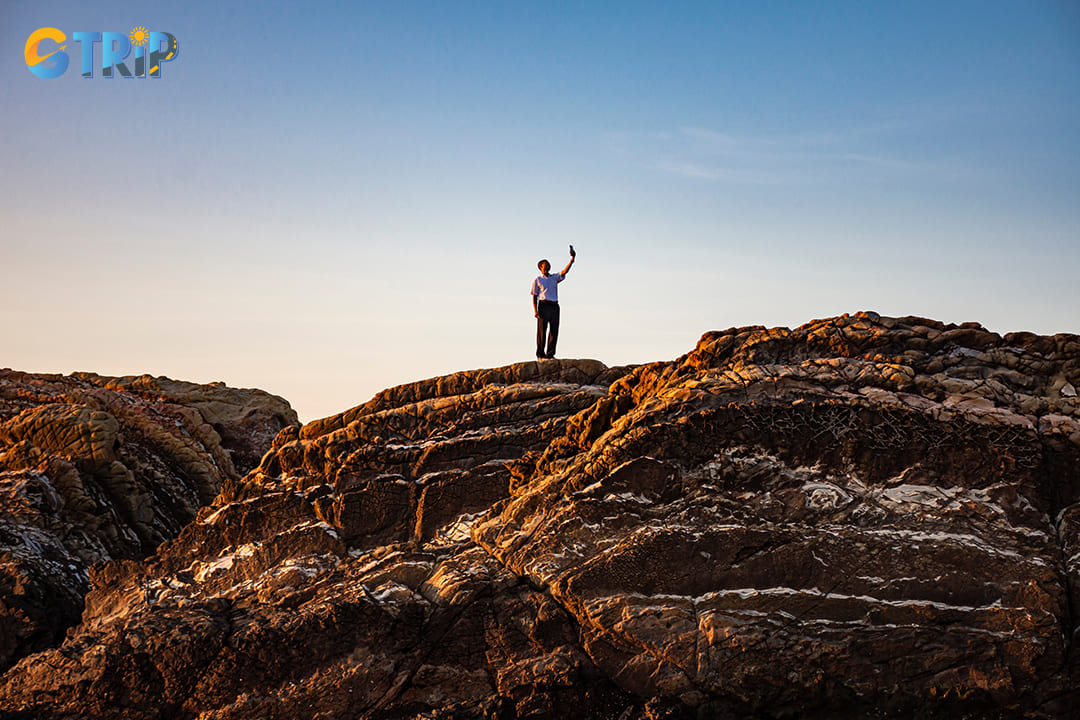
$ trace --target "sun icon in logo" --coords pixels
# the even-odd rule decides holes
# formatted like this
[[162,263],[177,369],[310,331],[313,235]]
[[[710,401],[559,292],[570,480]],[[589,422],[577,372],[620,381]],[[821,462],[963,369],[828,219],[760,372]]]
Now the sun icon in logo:
[[136,46],[145,46],[148,41],[148,34],[146,30],[143,26],[137,26],[130,32],[129,37],[132,44]]

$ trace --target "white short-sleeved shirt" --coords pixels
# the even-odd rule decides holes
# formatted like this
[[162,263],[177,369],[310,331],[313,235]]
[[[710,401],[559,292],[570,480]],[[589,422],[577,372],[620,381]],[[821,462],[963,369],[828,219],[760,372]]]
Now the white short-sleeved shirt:
[[532,285],[531,294],[538,297],[539,300],[554,302],[558,302],[558,294],[557,285],[564,280],[564,275],[560,273],[552,273],[545,277],[542,275],[535,278]]

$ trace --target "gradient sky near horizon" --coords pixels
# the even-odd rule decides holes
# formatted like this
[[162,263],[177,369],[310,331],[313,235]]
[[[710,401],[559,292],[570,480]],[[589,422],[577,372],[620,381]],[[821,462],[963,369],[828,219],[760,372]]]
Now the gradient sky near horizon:
[[[355,406],[387,386],[461,370],[531,360],[535,328],[528,291],[539,257],[562,267],[572,242],[580,257],[560,291],[563,311],[560,356],[597,358],[610,365],[671,359],[689,350],[704,331],[751,324],[796,326],[819,317],[863,310],[981,323],[993,331],[1080,332],[1080,4],[1073,0],[1018,2],[333,2],[79,2],[0,0],[0,366],[35,372],[143,374],[261,388],[288,398],[305,422]],[[181,52],[158,79],[80,78],[77,54],[64,77],[40,80],[24,65],[25,38],[42,25],[65,31],[163,30],[177,36]]]

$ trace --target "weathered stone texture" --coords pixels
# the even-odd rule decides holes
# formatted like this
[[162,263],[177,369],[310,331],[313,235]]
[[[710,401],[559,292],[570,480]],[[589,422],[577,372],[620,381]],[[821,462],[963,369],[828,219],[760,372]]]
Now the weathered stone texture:
[[285,401],[260,391],[198,385],[161,378],[108,378],[84,373],[69,376],[29,374],[0,369],[0,573],[0,669],[23,656],[59,642],[67,628],[77,623],[89,588],[88,569],[96,562],[118,559],[136,559],[151,555],[162,541],[176,536],[202,506],[213,500],[225,478],[236,478],[259,462],[256,445],[265,449],[284,424],[296,424],[296,415]]
[[[671,362],[609,369],[594,361],[552,361],[461,373],[392,389],[343,414],[279,433],[260,465],[241,479],[227,479],[214,503],[148,561],[97,565],[81,623],[61,646],[24,660],[0,680],[0,707],[42,718],[621,718],[1071,718],[1079,704],[1080,504],[1080,340],[1075,336],[996,335],[977,325],[861,314],[814,321],[794,330],[753,327],[706,333],[693,351]],[[110,461],[107,428],[63,436]]]

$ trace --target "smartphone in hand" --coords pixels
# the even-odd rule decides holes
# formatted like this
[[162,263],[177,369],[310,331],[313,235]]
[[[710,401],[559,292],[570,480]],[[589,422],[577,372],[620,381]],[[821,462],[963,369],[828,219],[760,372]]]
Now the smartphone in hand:
[[569,248],[570,254],[571,256],[575,256],[576,254],[572,244],[568,246],[570,247]]

